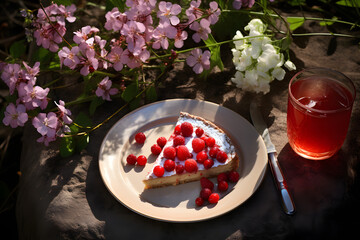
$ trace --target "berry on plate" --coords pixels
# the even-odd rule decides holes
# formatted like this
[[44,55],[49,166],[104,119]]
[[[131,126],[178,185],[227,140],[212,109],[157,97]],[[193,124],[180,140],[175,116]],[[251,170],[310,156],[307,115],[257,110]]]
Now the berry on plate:
[[164,147],[164,151],[163,154],[165,158],[170,159],[175,159],[176,155],[176,149],[174,147],[170,146],[169,146],[165,148]]
[[160,137],[157,139],[157,143],[162,149],[164,147],[167,141],[168,140],[164,137]]
[[180,161],[184,161],[189,158],[191,157],[191,155],[188,149],[185,145],[181,145],[176,148],[177,152],[177,156]]
[[227,191],[228,187],[228,183],[225,181],[220,181],[218,184],[218,190],[222,192],[223,192]]
[[145,142],[146,138],[145,134],[142,132],[140,132],[136,134],[135,137],[135,141],[140,144],[143,144]]
[[154,166],[153,173],[156,175],[154,176],[161,177],[163,176],[165,171],[164,169],[165,168],[159,165],[155,167]]
[[238,172],[236,171],[231,171],[228,175],[229,181],[234,183],[238,181],[240,177]]
[[201,206],[205,203],[204,202],[203,198],[199,197],[197,198],[196,198],[195,203],[197,206]]
[[167,159],[164,163],[164,167],[166,171],[170,172],[174,170],[175,168],[175,161],[171,160],[172,159]]
[[204,200],[208,200],[209,196],[212,194],[212,190],[209,188],[203,188],[200,192],[200,197],[204,199]]
[[220,173],[217,177],[217,179],[218,183],[222,181],[228,181],[228,177],[226,173]]
[[214,204],[218,202],[220,198],[219,194],[217,193],[212,193],[209,197],[208,199],[209,203]]
[[193,150],[196,154],[197,153],[201,151],[205,148],[205,142],[200,138],[197,138],[193,139],[192,144]]
[[142,155],[141,155],[137,157],[137,164],[141,166],[145,166],[147,162],[147,160],[146,156]]
[[177,164],[175,168],[176,173],[179,174],[183,173],[185,168],[184,169],[184,165],[180,164]]
[[198,170],[197,162],[193,159],[187,159],[185,162],[185,170],[190,173],[195,172]]
[[131,155],[128,155],[127,160],[126,158],[127,163],[131,165],[135,165],[137,161],[137,157],[133,154],[129,154]]
[[159,155],[161,153],[162,149],[158,144],[154,144],[153,146],[152,144],[151,150],[152,154],[157,155]]
[[199,137],[200,137],[204,134],[204,130],[201,128],[199,127],[195,130],[195,134]]
[[206,152],[204,151],[200,151],[196,156],[196,158],[197,162],[203,164],[206,159],[208,159],[208,156]]
[[212,190],[214,187],[214,185],[212,181],[204,177],[203,176],[200,180],[201,186],[203,188],[208,188]]
[[209,169],[214,165],[214,161],[211,159],[206,159],[203,164],[205,169]]
[[181,127],[181,132],[184,137],[190,137],[192,135],[193,131],[193,127],[191,123],[187,122],[183,122],[180,127]]
[[185,138],[183,136],[179,135],[178,135],[174,138],[173,143],[174,147],[181,145],[185,145]]

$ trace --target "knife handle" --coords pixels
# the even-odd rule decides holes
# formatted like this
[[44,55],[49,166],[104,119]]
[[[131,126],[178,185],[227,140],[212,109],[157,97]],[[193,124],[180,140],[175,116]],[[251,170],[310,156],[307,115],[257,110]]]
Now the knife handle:
[[282,203],[285,213],[289,215],[293,215],[295,211],[295,206],[291,196],[288,190],[286,182],[279,164],[275,152],[273,152],[268,154],[269,156],[269,164],[272,172],[275,179],[276,184],[281,196]]

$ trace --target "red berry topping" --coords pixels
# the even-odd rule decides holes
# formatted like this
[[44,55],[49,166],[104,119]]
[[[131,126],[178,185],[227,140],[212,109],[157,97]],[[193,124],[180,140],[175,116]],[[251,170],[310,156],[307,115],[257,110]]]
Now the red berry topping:
[[181,145],[176,148],[177,150],[177,156],[180,161],[184,161],[189,158],[191,157],[190,153],[188,149],[185,145]]
[[200,197],[198,197],[197,199],[196,197],[195,204],[198,206],[202,206],[204,204],[204,200]]
[[195,134],[199,137],[200,137],[204,134],[204,130],[202,128],[198,128],[195,130]]
[[228,175],[229,181],[234,183],[238,181],[240,177],[239,173],[235,171],[231,171]]
[[196,156],[196,158],[197,162],[203,164],[206,159],[208,159],[208,156],[206,152],[204,151],[200,151]]
[[174,138],[173,143],[173,145],[176,146],[181,145],[185,145],[185,138],[183,136],[179,135],[178,135]]
[[203,188],[209,188],[211,191],[214,187],[214,185],[212,181],[204,177],[203,176],[200,180],[201,186]]
[[206,140],[206,145],[209,147],[213,147],[215,144],[215,139],[212,137],[208,137]]
[[145,134],[142,132],[140,132],[136,134],[135,137],[135,141],[140,144],[143,144],[145,142],[146,138]]
[[174,134],[178,135],[181,134],[181,126],[179,125],[177,125],[174,130]]
[[187,159],[185,162],[185,170],[190,173],[195,172],[198,170],[197,162],[193,159]]
[[205,143],[202,139],[198,138],[195,138],[194,140],[193,138],[192,145],[194,152],[198,153],[198,152],[202,151],[205,147]]
[[205,169],[209,169],[214,165],[214,161],[211,159],[206,159],[203,164]]
[[157,139],[157,143],[162,149],[164,147],[167,141],[168,140],[164,137],[160,137]]
[[209,203],[214,204],[218,202],[220,198],[219,194],[217,193],[212,193],[209,197],[208,199]]
[[220,150],[219,148],[215,146],[216,147],[212,147],[209,151],[209,153],[210,157],[215,158],[216,158],[217,154]]
[[165,171],[164,169],[165,168],[159,165],[157,166],[155,166],[153,170],[153,173],[156,175],[154,176],[161,177],[163,176]]
[[159,155],[161,153],[162,149],[158,144],[154,144],[151,148],[151,150],[152,154],[157,155]]
[[166,171],[170,172],[174,170],[175,168],[175,162],[173,160],[169,159],[164,162],[164,167]]
[[141,155],[137,157],[137,164],[141,166],[142,166],[146,165],[147,161],[147,158],[143,155]]
[[164,147],[164,151],[163,153],[165,158],[170,159],[175,159],[176,153],[176,149],[174,147],[170,146],[169,146],[165,148]]
[[185,168],[184,169],[184,165],[178,164],[177,166],[176,164],[175,170],[177,174],[179,174],[183,173]]
[[225,181],[220,181],[218,184],[218,190],[222,192],[227,191],[228,187],[228,183]]
[[190,137],[192,135],[193,131],[193,127],[191,123],[187,122],[183,122],[181,125],[181,132],[184,137]]
[[226,173],[220,173],[217,177],[217,179],[218,183],[222,181],[228,181],[228,177]]
[[216,158],[219,162],[224,163],[228,158],[227,153],[221,150],[217,153]]
[[203,188],[200,192],[200,197],[205,200],[208,200],[209,196],[212,194],[212,190],[208,188]]
[[127,163],[131,165],[135,165],[137,160],[136,156],[134,154],[130,154],[129,156],[128,154],[127,160],[126,158]]

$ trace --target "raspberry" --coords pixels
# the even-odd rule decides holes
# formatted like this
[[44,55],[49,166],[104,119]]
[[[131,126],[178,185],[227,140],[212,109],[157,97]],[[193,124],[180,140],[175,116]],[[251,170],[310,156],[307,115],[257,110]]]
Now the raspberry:
[[164,137],[160,137],[157,139],[157,143],[162,149],[164,147],[167,141],[168,140]]
[[188,149],[185,145],[181,145],[176,148],[177,150],[177,156],[180,161],[184,161],[189,158],[190,158],[190,153]]
[[164,175],[164,167],[163,167],[159,165],[155,167],[154,166],[153,173],[156,175],[154,176],[161,177]]
[[196,158],[197,162],[203,164],[206,159],[208,159],[208,156],[206,152],[204,151],[200,151],[196,156]]
[[184,172],[184,165],[178,164],[177,166],[176,164],[175,170],[177,174],[180,174]]
[[173,145],[176,146],[181,145],[185,145],[185,138],[183,136],[179,135],[178,135],[174,138],[173,143]]
[[212,147],[209,151],[209,156],[213,158],[216,158],[218,151],[220,151],[220,149],[219,148],[215,146],[216,147]]
[[137,160],[136,156],[134,154],[130,154],[129,156],[128,154],[127,160],[126,158],[127,163],[131,165],[135,165]]
[[146,138],[145,134],[142,132],[140,132],[136,134],[135,137],[135,141],[140,144],[143,144],[145,142]]
[[174,147],[170,146],[169,146],[165,148],[163,153],[165,158],[170,159],[175,159],[176,153],[176,149]]
[[187,159],[185,162],[185,170],[190,173],[195,172],[198,170],[197,162],[193,159]]
[[209,197],[208,199],[209,203],[214,204],[218,202],[220,198],[219,194],[217,193],[212,193]]
[[217,177],[217,179],[218,183],[222,181],[228,181],[228,177],[226,173],[220,173]]
[[195,133],[199,138],[204,134],[204,130],[201,128],[197,128],[195,131]]
[[226,153],[226,152],[220,150],[217,154],[216,157],[216,158],[219,162],[224,163],[228,158],[227,154]]
[[205,200],[208,200],[209,196],[212,194],[212,190],[208,188],[203,188],[200,192],[200,197]]
[[160,154],[162,150],[160,146],[158,144],[154,144],[151,148],[151,150],[152,154],[157,155],[159,155]]
[[218,184],[218,190],[222,192],[226,191],[228,188],[228,183],[225,181],[220,181]]
[[181,134],[181,126],[179,125],[177,125],[174,130],[174,134],[178,135]]
[[205,169],[209,169],[214,165],[214,161],[211,159],[206,159],[203,164]]
[[146,165],[147,161],[147,158],[143,155],[141,155],[137,157],[137,164],[141,166],[142,166]]
[[193,131],[193,127],[191,123],[187,122],[183,122],[180,127],[181,127],[181,132],[184,137],[190,137],[192,135]]
[[208,137],[206,140],[206,145],[209,147],[213,147],[215,144],[215,139],[211,137]]
[[233,171],[228,174],[229,181],[234,183],[238,181],[240,177],[239,173],[235,171]]
[[204,204],[204,200],[200,197],[196,198],[195,202],[197,206],[202,206]]
[[202,151],[205,147],[205,143],[202,139],[198,138],[195,138],[194,140],[193,138],[192,145],[194,152],[198,153],[198,152]]
[[174,170],[175,168],[175,162],[173,160],[169,159],[164,162],[164,167],[166,171],[170,172]]
[[214,187],[214,185],[212,181],[204,177],[203,176],[200,180],[201,187],[204,188],[209,188],[211,191]]

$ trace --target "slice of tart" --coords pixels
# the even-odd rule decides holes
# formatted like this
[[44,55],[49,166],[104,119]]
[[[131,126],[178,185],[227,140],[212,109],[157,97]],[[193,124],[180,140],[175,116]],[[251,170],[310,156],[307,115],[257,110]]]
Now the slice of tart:
[[180,184],[189,182],[199,180],[203,177],[207,178],[217,176],[218,174],[230,171],[235,171],[239,165],[239,158],[236,153],[235,148],[230,139],[225,132],[213,123],[202,118],[185,112],[181,112],[177,122],[173,133],[169,138],[155,162],[152,169],[143,181],[145,185],[145,189],[154,188]]

